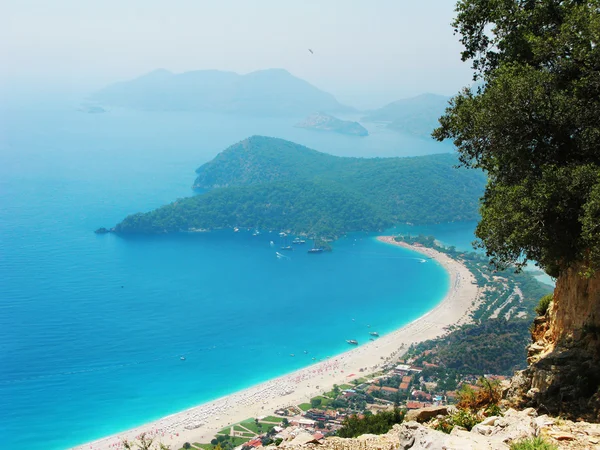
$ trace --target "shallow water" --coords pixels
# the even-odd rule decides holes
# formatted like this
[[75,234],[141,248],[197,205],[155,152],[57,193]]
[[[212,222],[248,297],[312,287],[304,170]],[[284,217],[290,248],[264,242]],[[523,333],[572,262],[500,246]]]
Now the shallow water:
[[337,242],[333,254],[309,255],[300,248],[279,260],[269,242],[277,235],[226,232],[154,237],[121,238],[113,235],[97,236],[91,231],[100,226],[111,226],[131,212],[144,211],[189,194],[195,168],[232,143],[255,133],[286,138],[333,154],[359,156],[415,155],[448,150],[436,144],[378,130],[366,140],[295,129],[291,120],[249,119],[205,115],[119,111],[98,115],[80,113],[69,107],[46,106],[31,110],[2,111],[0,135],[0,440],[5,448],[60,449],[111,434],[310,364],[313,357],[317,359],[347,350],[346,338],[367,342],[369,329],[386,334],[428,311],[446,294],[449,276],[433,261],[421,265],[417,254],[381,243],[366,234],[351,235]]

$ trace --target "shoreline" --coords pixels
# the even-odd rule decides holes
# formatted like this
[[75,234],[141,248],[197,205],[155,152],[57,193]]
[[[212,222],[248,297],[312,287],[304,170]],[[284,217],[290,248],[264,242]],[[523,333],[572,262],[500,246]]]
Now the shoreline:
[[380,338],[326,360],[217,399],[162,418],[135,428],[74,447],[74,449],[107,450],[123,448],[122,439],[132,440],[142,432],[177,450],[186,442],[209,442],[220,429],[249,418],[272,415],[275,410],[291,405],[297,405],[332,389],[334,384],[345,384],[375,371],[383,364],[404,354],[411,344],[435,338],[445,334],[447,326],[469,323],[469,313],[479,298],[479,289],[471,272],[462,264],[435,250],[394,241],[392,236],[378,236],[378,241],[412,250],[435,260],[443,266],[450,276],[449,290],[437,306],[412,322]]

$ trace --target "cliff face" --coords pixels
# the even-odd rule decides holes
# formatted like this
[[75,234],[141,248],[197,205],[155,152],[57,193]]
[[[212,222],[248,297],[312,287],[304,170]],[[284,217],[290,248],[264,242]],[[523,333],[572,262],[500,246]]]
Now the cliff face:
[[583,416],[595,421],[600,420],[600,275],[596,274],[589,279],[579,274],[581,266],[575,265],[560,273],[554,293],[554,299],[545,315],[535,319],[532,334],[533,341],[528,350],[528,368],[516,374],[506,396],[522,406],[532,406],[543,409],[554,414],[562,414],[574,417]]

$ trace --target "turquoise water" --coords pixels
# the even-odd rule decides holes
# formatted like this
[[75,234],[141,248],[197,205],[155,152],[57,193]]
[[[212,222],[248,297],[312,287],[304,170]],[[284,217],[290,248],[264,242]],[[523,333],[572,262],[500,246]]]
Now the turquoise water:
[[278,260],[268,242],[278,238],[265,232],[256,238],[246,232],[127,238],[92,233],[100,225],[111,226],[130,212],[147,210],[189,194],[196,167],[230,144],[251,134],[266,134],[290,139],[331,153],[358,156],[383,156],[431,153],[446,149],[435,144],[383,132],[368,141],[295,129],[289,121],[240,119],[202,115],[116,111],[103,115],[84,114],[67,107],[46,106],[31,110],[2,111],[0,130],[0,440],[4,448],[59,449],[112,434],[310,364],[313,357],[320,358],[347,350],[346,339],[369,340],[367,325],[381,333],[389,332],[430,310],[445,295],[449,280],[443,269],[433,261],[420,265],[416,254],[378,242],[369,234],[351,235],[337,242],[332,254],[309,255],[304,251],[293,251],[288,259]]

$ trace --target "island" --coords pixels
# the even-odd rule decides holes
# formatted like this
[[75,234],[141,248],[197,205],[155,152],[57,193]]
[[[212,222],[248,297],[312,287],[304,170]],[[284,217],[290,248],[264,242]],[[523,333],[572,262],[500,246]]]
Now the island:
[[412,98],[402,99],[388,104],[376,110],[371,111],[360,120],[367,122],[383,123],[388,129],[410,135],[416,137],[430,139],[431,133],[439,125],[438,120],[448,106],[449,98],[444,96],[432,94],[423,94]]
[[258,116],[275,116],[302,117],[315,111],[340,112],[350,112],[354,109],[338,102],[333,95],[320,89],[282,69],[271,69],[261,70],[241,75],[233,72],[216,70],[198,70],[176,74],[164,69],[158,69],[137,78],[112,84],[94,93],[91,97],[91,101],[105,105],[151,111],[199,111],[217,113]]
[[319,112],[308,116],[305,120],[295,125],[296,127],[314,130],[325,131],[329,131],[347,135],[360,136],[368,136],[368,130],[359,123],[354,121],[350,121],[342,120],[322,112]]
[[277,231],[285,230],[298,235],[334,239],[347,232],[383,230],[398,223],[418,224],[476,220],[478,216],[478,206],[486,181],[485,174],[476,170],[456,169],[458,158],[452,154],[444,154],[399,158],[361,158],[339,157],[316,151],[286,140],[261,136],[254,136],[233,145],[199,168],[193,187],[204,192],[194,196],[180,199],[150,212],[131,214],[113,228],[116,234],[156,234],[186,232],[195,229],[211,230],[240,227]]

